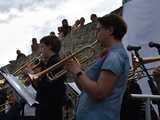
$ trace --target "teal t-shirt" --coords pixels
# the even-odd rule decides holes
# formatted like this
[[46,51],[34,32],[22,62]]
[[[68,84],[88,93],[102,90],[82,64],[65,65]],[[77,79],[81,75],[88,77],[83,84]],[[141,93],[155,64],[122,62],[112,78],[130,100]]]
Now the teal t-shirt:
[[118,79],[112,91],[112,95],[108,97],[107,97],[101,101],[95,101],[89,94],[84,91],[81,93],[77,110],[76,115],[76,120],[119,120],[120,118],[120,111],[123,93],[124,93],[126,87],[129,69],[130,68],[129,59],[127,54],[122,44],[123,43],[118,43],[113,46],[109,50],[104,57],[100,58],[97,59],[96,63],[91,66],[86,73],[91,80],[97,81],[100,74],[101,69],[113,71],[112,72],[117,76],[118,76]]

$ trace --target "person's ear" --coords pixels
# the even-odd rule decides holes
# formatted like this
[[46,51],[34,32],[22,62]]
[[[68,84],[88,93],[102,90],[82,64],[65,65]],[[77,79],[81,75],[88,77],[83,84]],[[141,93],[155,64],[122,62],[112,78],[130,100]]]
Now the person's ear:
[[114,30],[113,27],[110,27],[106,30],[109,30],[107,31],[111,33],[109,34],[113,34]]
[[51,51],[52,50],[52,46],[50,45],[48,45],[48,47]]

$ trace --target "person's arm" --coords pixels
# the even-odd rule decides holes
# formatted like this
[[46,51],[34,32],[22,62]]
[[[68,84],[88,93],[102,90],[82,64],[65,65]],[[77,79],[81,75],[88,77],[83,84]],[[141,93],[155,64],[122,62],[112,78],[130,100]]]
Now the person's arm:
[[78,77],[77,82],[81,88],[89,94],[93,99],[97,100],[101,100],[105,98],[106,97],[110,96],[112,94],[112,90],[115,84],[117,79],[116,75],[112,72],[108,70],[102,70],[100,74],[99,79],[96,81],[98,82],[90,80],[86,75],[85,73],[84,73]]
[[105,60],[104,60],[100,70],[100,74],[97,80],[96,81],[91,80],[85,73],[78,75],[81,70],[81,68],[79,64],[72,60],[68,61],[65,66],[67,70],[74,74],[76,77],[77,75],[77,81],[78,85],[82,88],[82,90],[86,91],[90,96],[96,100],[101,100],[105,98],[106,97],[110,96],[112,93],[113,88],[118,79],[118,76],[122,73],[122,69],[123,67],[122,63],[118,54],[112,53],[114,54],[109,54]]
[[[118,78],[116,74],[112,72],[112,69],[101,69],[100,75],[97,81],[94,81],[89,78],[85,73],[83,73],[77,77],[77,81],[76,79],[78,85],[80,86],[82,90],[86,91],[93,99],[97,100],[101,100],[105,98],[106,97],[110,96],[112,93],[113,88]],[[77,63],[72,61],[71,63],[66,63],[69,65],[65,67],[69,67],[71,68],[67,68],[75,75],[81,71],[80,67],[78,67]]]

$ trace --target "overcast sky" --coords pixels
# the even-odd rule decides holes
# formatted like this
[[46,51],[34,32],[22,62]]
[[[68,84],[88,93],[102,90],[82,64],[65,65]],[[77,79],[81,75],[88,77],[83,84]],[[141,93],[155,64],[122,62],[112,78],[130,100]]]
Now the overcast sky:
[[8,64],[8,61],[16,59],[16,50],[19,49],[24,53],[27,55],[31,53],[30,44],[31,46],[31,39],[34,37],[38,38],[38,40],[45,35],[48,35],[50,31],[55,31],[57,34],[57,26],[61,26],[61,22],[64,18],[68,19],[69,25],[73,25],[75,20],[78,19],[83,16],[86,20],[86,23],[90,22],[89,16],[93,13],[97,14],[97,16],[102,16],[118,8],[122,5],[122,0],[0,0],[0,57],[1,55],[0,63],[0,67],[5,65]]

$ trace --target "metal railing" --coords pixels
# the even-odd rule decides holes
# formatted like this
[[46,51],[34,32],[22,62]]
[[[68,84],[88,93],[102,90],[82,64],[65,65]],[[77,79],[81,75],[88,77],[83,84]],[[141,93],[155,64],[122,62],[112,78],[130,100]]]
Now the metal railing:
[[150,106],[151,104],[151,100],[160,100],[160,95],[155,95],[141,94],[131,94],[131,98],[132,97],[136,99],[141,99],[145,100],[145,120],[151,120],[151,110]]

